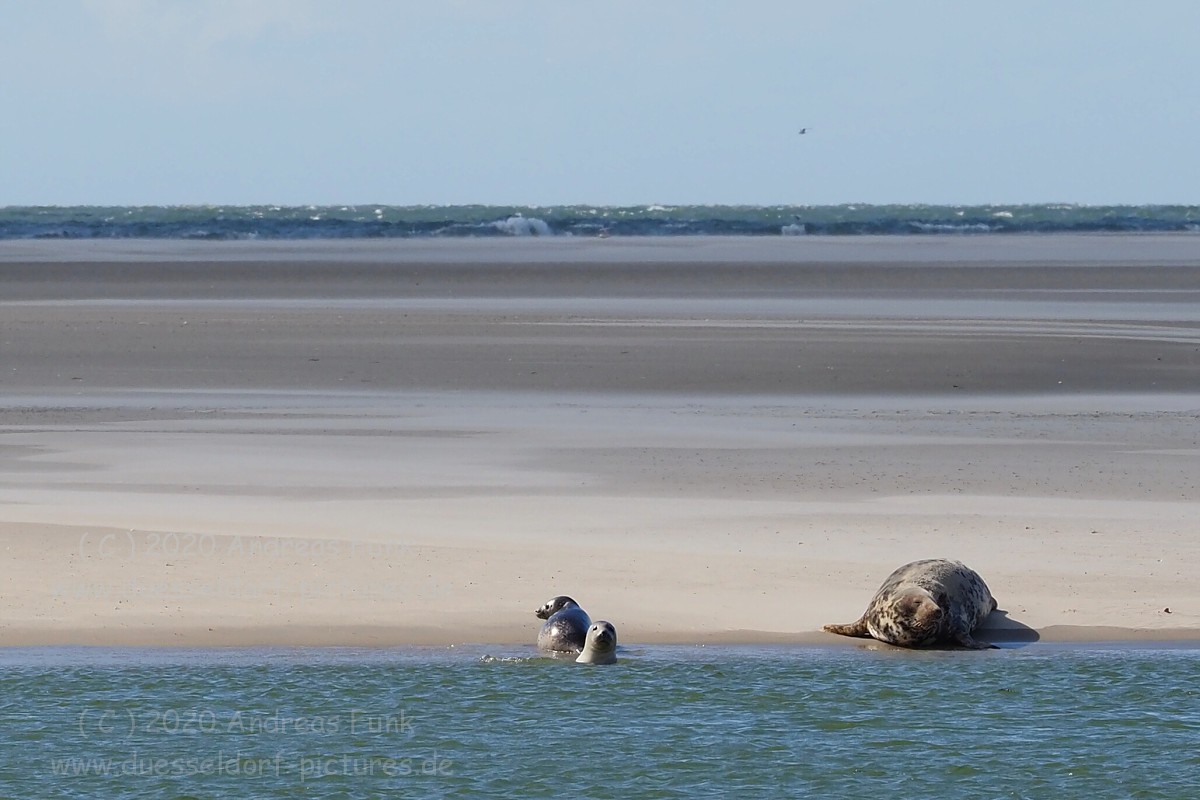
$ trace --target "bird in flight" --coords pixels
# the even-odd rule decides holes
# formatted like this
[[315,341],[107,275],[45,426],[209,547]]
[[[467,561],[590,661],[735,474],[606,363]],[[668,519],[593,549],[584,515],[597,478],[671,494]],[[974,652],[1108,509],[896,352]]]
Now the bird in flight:
[[808,130],[806,126],[805,128],[801,128],[798,133],[802,135],[806,134]]

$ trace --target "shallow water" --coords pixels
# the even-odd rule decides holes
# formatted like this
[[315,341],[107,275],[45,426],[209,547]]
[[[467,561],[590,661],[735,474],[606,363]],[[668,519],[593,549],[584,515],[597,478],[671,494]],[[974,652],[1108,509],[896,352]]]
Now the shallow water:
[[980,653],[801,648],[625,647],[616,667],[588,667],[536,657],[530,649],[478,648],[371,650],[11,650],[0,652],[0,795],[50,797],[357,797],[361,796],[666,798],[708,795],[883,797],[1193,797],[1200,786],[1200,692],[1193,681],[1200,661],[1198,649],[1036,646]]

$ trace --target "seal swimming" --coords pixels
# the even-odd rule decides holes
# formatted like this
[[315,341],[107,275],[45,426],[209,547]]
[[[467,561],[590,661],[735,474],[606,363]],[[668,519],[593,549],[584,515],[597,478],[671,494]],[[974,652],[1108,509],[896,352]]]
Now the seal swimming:
[[871,637],[890,644],[906,647],[919,647],[942,642],[951,642],[973,649],[986,649],[993,645],[974,639],[971,634],[998,605],[980,575],[956,560],[932,559],[912,562],[897,569],[887,578],[872,599],[861,618],[850,624],[830,624],[823,627],[826,632],[855,637]]
[[582,652],[576,660],[577,663],[596,664],[613,664],[617,662],[616,653],[616,634],[615,627],[609,622],[601,620],[592,624],[588,630],[586,637],[586,642]]
[[537,645],[540,650],[567,653],[579,653],[584,649],[591,620],[587,613],[569,596],[557,596],[548,601],[535,611],[535,615],[540,619],[546,620],[538,634]]

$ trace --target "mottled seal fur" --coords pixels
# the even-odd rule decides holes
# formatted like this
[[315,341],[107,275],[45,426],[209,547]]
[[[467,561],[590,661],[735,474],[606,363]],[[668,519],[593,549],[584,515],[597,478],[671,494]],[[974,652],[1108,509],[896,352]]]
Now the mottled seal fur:
[[539,650],[567,653],[580,653],[584,648],[588,631],[591,624],[590,616],[571,598],[566,596],[557,596],[548,601],[535,611],[536,617],[546,620],[539,633],[537,643]]
[[616,634],[615,627],[609,622],[601,620],[592,624],[587,632],[585,645],[582,652],[576,660],[577,663],[598,664],[611,664],[616,663]]
[[972,633],[998,606],[984,580],[974,571],[957,561],[934,559],[912,562],[894,571],[877,591],[861,618],[854,623],[824,625],[824,631],[848,636],[871,637],[897,646],[918,647],[939,643],[955,643],[971,649],[985,649],[992,645],[973,639]]

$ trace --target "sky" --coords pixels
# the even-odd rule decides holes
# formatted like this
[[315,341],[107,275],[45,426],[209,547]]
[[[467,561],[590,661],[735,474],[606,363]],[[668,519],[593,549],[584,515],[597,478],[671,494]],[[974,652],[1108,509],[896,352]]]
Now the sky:
[[140,0],[0,0],[0,205],[335,204],[686,204],[993,203],[1200,204],[1200,3],[1193,0],[870,1],[724,0]]

